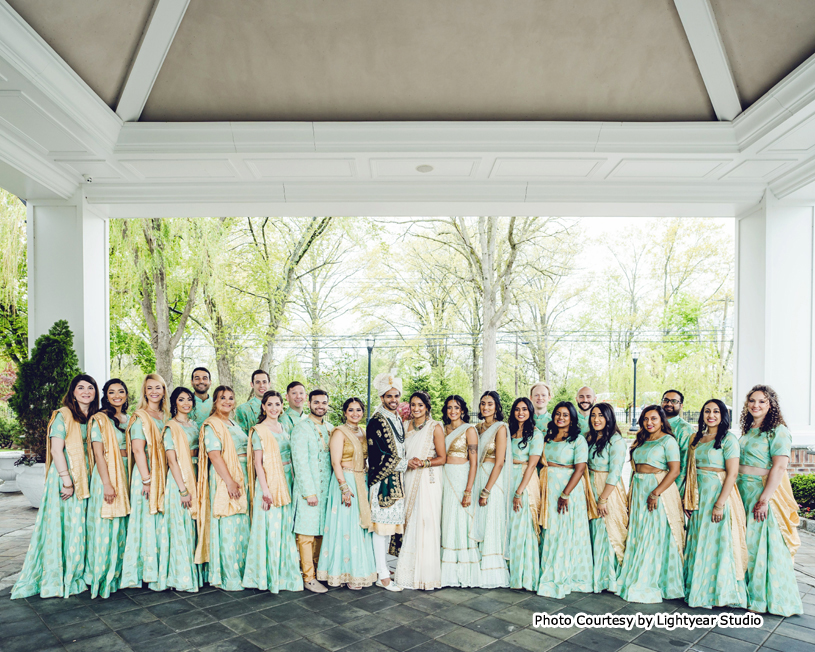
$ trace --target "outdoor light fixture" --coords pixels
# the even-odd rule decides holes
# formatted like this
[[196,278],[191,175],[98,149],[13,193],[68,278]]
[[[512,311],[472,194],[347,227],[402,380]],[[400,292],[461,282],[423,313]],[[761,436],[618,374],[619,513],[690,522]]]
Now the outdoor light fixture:
[[637,402],[636,397],[637,363],[639,357],[639,353],[637,348],[633,348],[631,353],[634,366],[633,394],[632,415],[631,430],[636,430],[636,406]]
[[367,395],[367,402],[366,409],[367,413],[366,422],[370,419],[371,390],[371,368],[372,352],[375,346],[375,337],[370,337],[366,339],[366,345],[368,352],[368,372]]

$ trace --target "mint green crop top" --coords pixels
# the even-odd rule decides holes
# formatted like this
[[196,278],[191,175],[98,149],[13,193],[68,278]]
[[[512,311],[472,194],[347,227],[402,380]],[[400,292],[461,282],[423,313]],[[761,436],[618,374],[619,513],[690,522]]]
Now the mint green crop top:
[[615,433],[604,447],[599,455],[595,454],[596,449],[596,445],[590,445],[588,448],[588,464],[590,471],[599,471],[608,473],[606,483],[612,485],[617,485],[621,478],[622,472],[625,462],[627,447],[623,438],[620,434]]
[[587,462],[588,452],[588,446],[584,437],[579,437],[573,442],[566,441],[556,442],[552,441],[546,442],[544,450],[544,455],[547,462],[555,464],[568,465],[578,464]]
[[[186,435],[189,447],[191,451],[191,456],[196,458],[199,445],[199,429],[196,423],[193,421],[191,426],[186,426],[180,424]],[[174,450],[174,447],[171,430],[166,428],[163,434],[163,439],[165,450]]]
[[772,431],[764,433],[760,432],[758,428],[753,428],[740,438],[740,464],[760,468],[771,469],[773,456],[791,456],[792,435],[785,425],[779,425]]
[[532,437],[524,448],[519,448],[523,438],[511,438],[512,454],[513,460],[528,462],[530,456],[540,456],[543,448],[543,433],[537,428],[535,428]]
[[[227,427],[232,437],[234,446],[238,455],[243,455],[247,454],[248,435],[242,430],[240,426],[235,423]],[[204,427],[205,446],[207,451],[222,451],[221,442],[215,434],[211,426],[208,425]]]
[[725,461],[729,459],[740,457],[740,449],[738,439],[734,433],[728,432],[724,438],[720,449],[714,449],[715,440],[697,445],[695,449],[695,462],[697,467],[707,467],[721,469],[725,469]]
[[660,439],[653,441],[647,441],[641,446],[636,448],[633,453],[633,461],[637,464],[646,464],[664,470],[668,470],[668,462],[680,462],[680,451],[679,446],[675,438],[671,435],[663,435]]

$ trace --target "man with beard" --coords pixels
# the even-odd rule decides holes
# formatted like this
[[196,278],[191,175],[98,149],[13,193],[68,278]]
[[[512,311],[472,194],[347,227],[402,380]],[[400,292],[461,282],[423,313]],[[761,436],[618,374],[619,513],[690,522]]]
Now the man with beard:
[[578,410],[578,421],[580,428],[580,434],[585,437],[589,430],[589,418],[591,410],[596,401],[596,396],[593,390],[589,386],[584,386],[579,389],[576,397],[576,401]]
[[397,412],[402,389],[402,380],[391,374],[386,373],[377,375],[373,383],[381,399],[381,403],[374,412],[367,426],[366,432],[368,448],[370,498],[373,545],[378,577],[377,585],[389,591],[403,590],[391,580],[386,557],[392,535],[403,533],[405,520],[404,473],[408,467],[405,455],[405,427]]
[[251,398],[236,409],[236,414],[235,418],[238,424],[244,432],[248,434],[250,428],[258,423],[260,413],[261,399],[265,393],[269,389],[270,379],[269,375],[266,371],[258,369],[254,371],[251,377],[252,388],[253,392]]
[[306,393],[304,385],[298,381],[293,381],[287,385],[286,399],[289,407],[279,416],[279,422],[291,433],[296,425],[305,417],[303,407],[306,397]]
[[689,443],[694,432],[694,427],[681,417],[684,400],[683,394],[677,390],[671,389],[663,394],[661,405],[667,417],[680,449],[680,474],[675,481],[677,486],[680,490],[680,496],[683,493]]
[[292,499],[295,509],[294,530],[296,537],[304,585],[306,589],[316,593],[325,593],[328,589],[315,578],[325,520],[325,508],[332,468],[329,449],[329,431],[324,418],[328,408],[328,395],[325,390],[316,389],[309,393],[309,415],[297,423],[290,437],[294,480]]
[[195,393],[193,409],[189,415],[189,418],[200,426],[205,419],[209,417],[212,410],[212,399],[209,394],[209,390],[211,386],[211,375],[208,369],[204,367],[196,367],[193,371],[191,377],[191,383]]

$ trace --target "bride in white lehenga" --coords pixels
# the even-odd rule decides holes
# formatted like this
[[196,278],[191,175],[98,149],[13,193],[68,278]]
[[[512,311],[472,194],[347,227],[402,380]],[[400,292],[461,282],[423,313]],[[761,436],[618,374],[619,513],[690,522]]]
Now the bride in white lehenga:
[[441,587],[441,559],[440,552],[443,466],[446,460],[443,428],[439,422],[432,420],[430,412],[431,406],[429,396],[424,392],[416,392],[410,397],[411,419],[408,425],[405,442],[406,455],[409,468],[405,475],[406,517],[394,580],[398,586],[408,589],[432,590]]

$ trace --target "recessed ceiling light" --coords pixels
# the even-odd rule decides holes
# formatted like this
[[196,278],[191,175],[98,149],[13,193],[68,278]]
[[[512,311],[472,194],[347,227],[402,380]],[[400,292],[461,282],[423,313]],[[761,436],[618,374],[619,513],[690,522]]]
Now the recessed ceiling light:
[[416,170],[421,173],[428,173],[434,170],[433,166],[427,164],[423,164],[416,167]]

